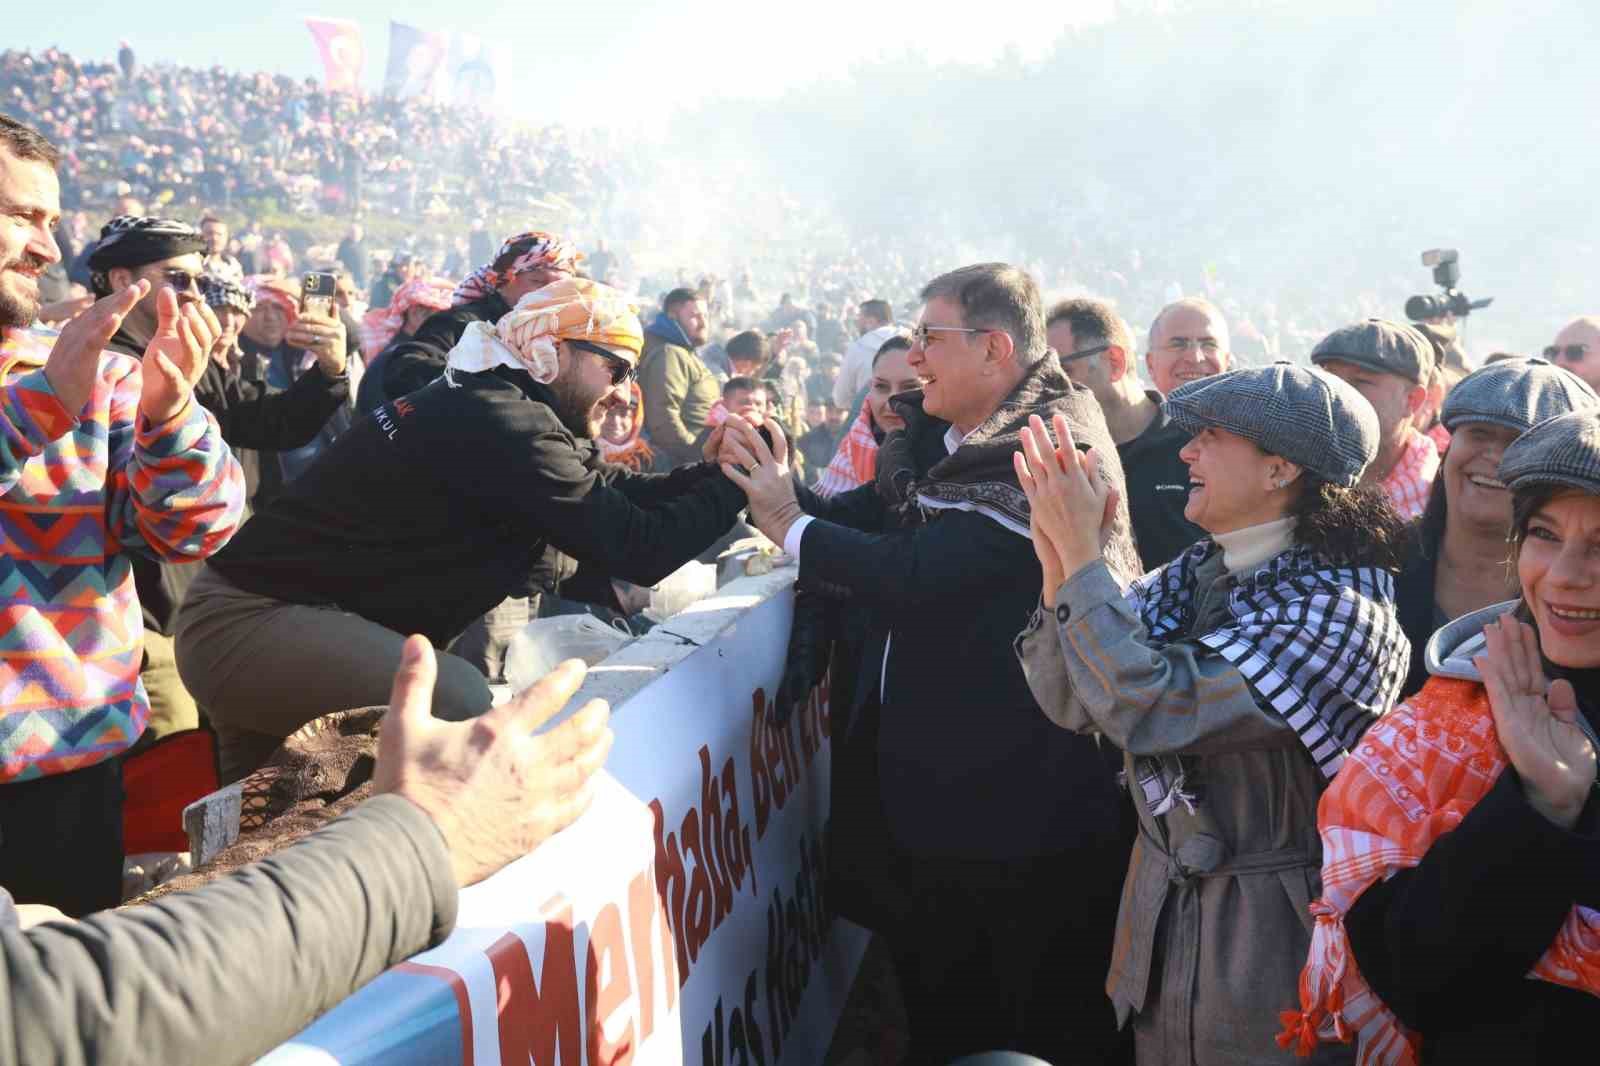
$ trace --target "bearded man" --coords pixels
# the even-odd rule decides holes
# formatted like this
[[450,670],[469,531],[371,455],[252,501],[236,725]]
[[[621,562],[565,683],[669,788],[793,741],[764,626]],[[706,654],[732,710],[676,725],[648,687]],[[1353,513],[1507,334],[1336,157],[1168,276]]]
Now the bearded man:
[[[639,319],[618,291],[586,279],[567,277],[525,296],[494,325],[475,321],[450,353],[444,377],[425,388],[384,405],[341,437],[323,457],[245,527],[230,554],[197,578],[179,618],[178,669],[217,729],[224,778],[235,779],[258,765],[291,731],[327,712],[382,703],[408,633],[422,633],[441,649],[475,619],[525,582],[550,545],[620,580],[651,586],[703,551],[732,525],[746,498],[710,461],[662,475],[640,475],[600,461],[594,439],[611,407],[627,404],[643,338]],[[461,657],[442,653],[435,690],[435,714],[452,720],[475,716],[491,705],[486,677]],[[707,443],[707,455],[718,455],[722,433]]]

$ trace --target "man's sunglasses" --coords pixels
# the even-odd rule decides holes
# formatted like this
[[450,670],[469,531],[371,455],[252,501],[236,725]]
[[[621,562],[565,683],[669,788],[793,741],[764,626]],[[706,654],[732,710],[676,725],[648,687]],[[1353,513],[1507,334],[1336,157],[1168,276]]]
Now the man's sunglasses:
[[1543,356],[1547,361],[1554,362],[1565,355],[1566,359],[1573,362],[1579,362],[1583,360],[1589,347],[1587,344],[1570,344],[1563,346],[1548,346],[1543,349]]
[[610,366],[612,385],[617,386],[634,380],[637,373],[636,366],[602,347],[585,341],[573,339],[568,341],[573,347],[599,356]]
[[1102,344],[1097,346],[1080,350],[1064,355],[1059,356],[1059,362],[1065,363],[1099,354],[1108,350],[1112,346],[1108,344]]
[[168,284],[178,292],[200,292],[201,275],[188,272],[174,268],[162,269],[160,273],[167,286]]

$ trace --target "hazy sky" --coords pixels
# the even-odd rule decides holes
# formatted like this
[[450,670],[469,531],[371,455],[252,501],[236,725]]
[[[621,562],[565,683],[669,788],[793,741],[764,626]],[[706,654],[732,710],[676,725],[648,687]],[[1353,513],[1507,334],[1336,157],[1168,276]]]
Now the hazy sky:
[[266,4],[222,6],[190,0],[132,7],[107,0],[80,0],[52,10],[49,19],[10,19],[4,46],[34,49],[55,45],[82,56],[111,59],[121,38],[129,41],[142,61],[168,61],[321,77],[321,67],[304,15],[349,18],[363,26],[367,52],[366,83],[379,87],[388,53],[389,19],[428,29],[458,29],[512,45],[516,95],[528,98],[527,118],[590,125],[647,125],[671,110],[717,96],[765,96],[846,72],[853,63],[914,50],[934,61],[991,62],[1013,46],[1027,59],[1044,53],[1066,25],[1109,17],[1115,0],[996,0],[949,2],[810,0],[789,4],[735,0],[684,0],[671,4],[633,0],[592,0],[583,4],[493,0],[457,5],[409,0],[334,0],[301,8]]

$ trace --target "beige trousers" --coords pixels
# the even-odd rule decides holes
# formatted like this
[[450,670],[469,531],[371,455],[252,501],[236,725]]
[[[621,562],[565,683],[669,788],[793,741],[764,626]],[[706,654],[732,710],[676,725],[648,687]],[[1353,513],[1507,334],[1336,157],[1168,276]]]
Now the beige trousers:
[[[217,732],[222,781],[230,784],[259,766],[288,735],[312,719],[337,711],[388,704],[405,636],[338,608],[291,604],[238,589],[207,566],[190,587],[177,620],[175,641],[179,674]],[[483,674],[458,656],[439,652],[433,707],[434,717],[459,721],[481,714],[491,706],[491,694]]]

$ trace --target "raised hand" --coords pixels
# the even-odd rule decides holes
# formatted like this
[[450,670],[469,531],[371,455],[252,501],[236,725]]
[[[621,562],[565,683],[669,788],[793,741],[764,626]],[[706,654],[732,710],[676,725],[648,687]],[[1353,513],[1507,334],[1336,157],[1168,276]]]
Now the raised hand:
[[64,326],[51,351],[44,369],[45,376],[61,405],[77,417],[92,394],[102,352],[127,315],[149,291],[149,281],[141,280],[125,289],[99,300]]
[[142,386],[140,409],[153,425],[164,424],[182,412],[188,403],[194,386],[204,371],[214,342],[222,330],[212,310],[201,301],[188,302],[180,307],[175,291],[166,285],[158,294],[158,328],[146,348],[142,362]]
[[437,669],[433,648],[423,637],[408,638],[395,679],[389,711],[382,722],[374,778],[374,791],[401,794],[422,809],[437,824],[449,850],[458,885],[473,884],[529,852],[577,819],[591,802],[595,774],[603,765],[613,740],[607,703],[594,699],[557,727],[536,736],[535,731],[562,709],[581,684],[587,669],[581,660],[567,660],[513,700],[467,722],[448,722],[431,717],[431,704]]
[[1099,458],[1093,451],[1081,455],[1075,447],[1066,417],[1056,414],[1053,420],[1059,447],[1053,445],[1043,420],[1035,415],[1021,432],[1021,447],[1013,458],[1019,482],[1030,503],[1031,527],[1039,530],[1054,548],[1065,578],[1100,557],[1111,527],[1107,517],[1116,514],[1116,492],[1099,476]]
[[345,372],[347,358],[345,326],[337,315],[327,315],[311,310],[302,312],[285,333],[285,339],[288,344],[314,354],[322,371],[329,377],[337,377]]
[[1486,651],[1473,659],[1483,677],[1499,740],[1522,782],[1530,804],[1555,823],[1569,829],[1577,822],[1596,779],[1596,750],[1577,721],[1579,711],[1574,689],[1566,680],[1546,681],[1534,629],[1507,614],[1484,628]]

